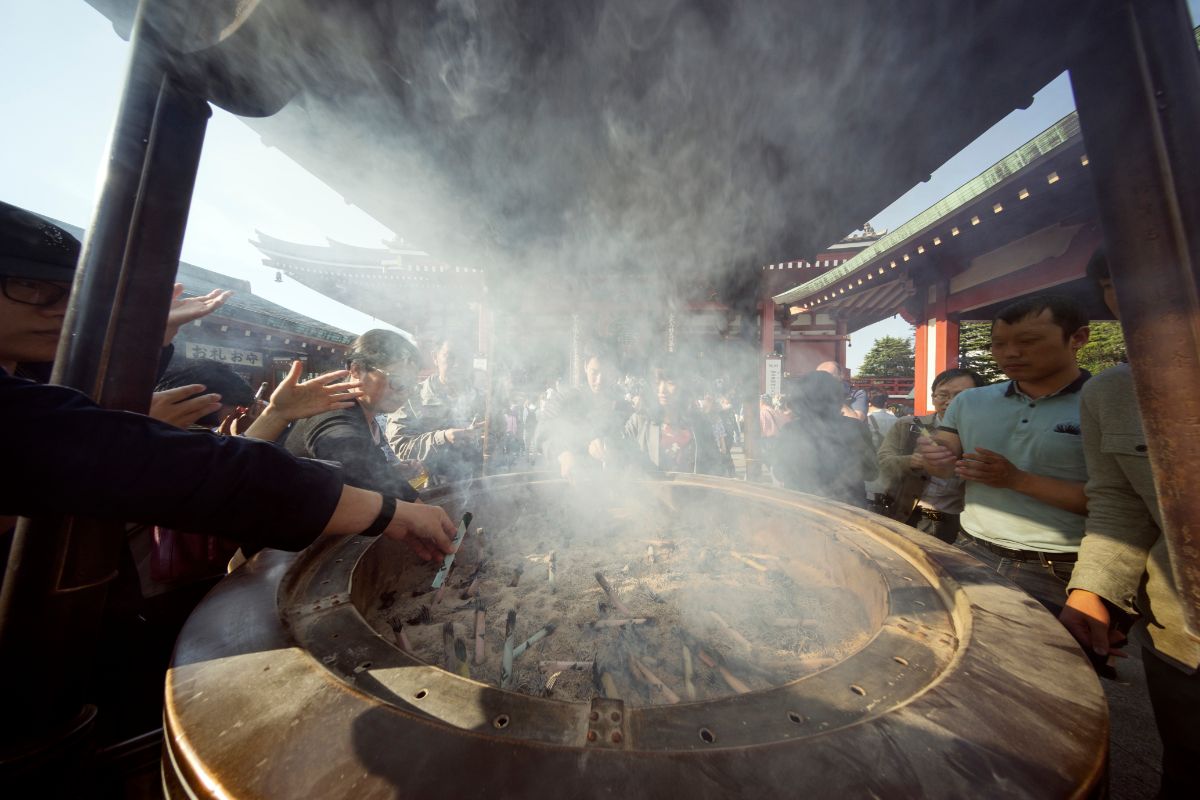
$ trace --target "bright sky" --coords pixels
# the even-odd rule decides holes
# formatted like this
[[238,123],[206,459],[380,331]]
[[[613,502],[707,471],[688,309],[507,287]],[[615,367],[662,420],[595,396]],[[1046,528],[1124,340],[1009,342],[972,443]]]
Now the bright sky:
[[[0,199],[83,227],[89,223],[96,185],[123,80],[128,45],[115,34],[107,20],[82,0],[0,0],[0,73],[6,76],[0,107]],[[250,280],[256,294],[357,334],[381,322],[334,302],[285,277],[281,285],[261,262],[261,254],[248,243],[256,228],[276,237],[321,245],[326,237],[362,246],[378,246],[393,233],[280,153],[264,145],[252,130],[230,114],[216,108],[209,125],[182,256],[184,260],[218,272]],[[895,228],[977,175],[1073,109],[1074,103],[1065,74],[1040,91],[1030,109],[1014,112],[870,221],[876,229]],[[856,333],[847,359],[855,370],[877,336],[909,336],[910,327],[897,316]],[[1187,0],[1194,20],[1200,10],[1200,0]]]

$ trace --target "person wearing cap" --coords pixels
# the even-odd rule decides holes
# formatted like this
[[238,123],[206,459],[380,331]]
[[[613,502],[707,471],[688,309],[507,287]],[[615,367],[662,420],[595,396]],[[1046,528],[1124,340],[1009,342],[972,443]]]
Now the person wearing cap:
[[381,534],[406,542],[423,559],[450,551],[454,526],[441,508],[394,501],[394,497],[345,485],[342,471],[337,465],[296,458],[268,442],[187,432],[140,414],[103,409],[75,389],[38,383],[15,375],[19,365],[50,362],[56,353],[80,242],[66,231],[27,211],[0,202],[0,413],[7,424],[2,453],[8,465],[18,465],[0,485],[0,532],[13,528],[17,516],[65,514],[120,521],[153,523],[186,530],[227,536],[243,543],[292,550],[303,549],[321,534]]

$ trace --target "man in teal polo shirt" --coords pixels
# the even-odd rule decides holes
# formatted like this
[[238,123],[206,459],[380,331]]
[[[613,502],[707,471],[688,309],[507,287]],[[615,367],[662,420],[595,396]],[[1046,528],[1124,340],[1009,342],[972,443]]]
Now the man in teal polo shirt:
[[1077,365],[1077,352],[1089,339],[1088,317],[1072,299],[1058,296],[1040,296],[1013,304],[1000,311],[993,320],[991,350],[997,364],[1011,380],[961,392],[947,410],[933,438],[922,437],[917,447],[931,474],[949,478],[956,475],[966,481],[965,507],[960,521],[964,533],[956,543],[1016,583],[1054,613],[1060,613],[1066,598],[1066,589],[1084,531],[1086,504],[1084,489],[1087,476],[1080,429],[1079,393],[1089,374]]

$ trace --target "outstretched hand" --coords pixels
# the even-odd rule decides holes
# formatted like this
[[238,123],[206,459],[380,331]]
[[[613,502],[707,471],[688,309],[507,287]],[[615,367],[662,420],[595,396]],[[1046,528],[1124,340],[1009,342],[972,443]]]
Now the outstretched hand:
[[346,370],[339,370],[323,374],[304,382],[299,381],[303,371],[303,361],[294,361],[289,372],[271,395],[268,410],[291,422],[310,417],[330,411],[352,407],[361,393],[361,382],[337,383],[350,373]]
[[417,503],[398,502],[392,521],[382,534],[396,541],[404,541],[422,560],[429,560],[449,553],[454,552],[453,539],[456,533],[456,527],[442,507]]
[[205,394],[205,385],[193,384],[153,393],[147,416],[180,428],[186,428],[201,418],[218,410],[221,405],[221,395],[213,393]]
[[171,343],[183,325],[205,317],[219,309],[233,293],[228,290],[214,290],[203,296],[188,298],[181,298],[184,288],[182,284],[176,283],[173,290],[173,296],[167,319],[163,343],[164,348]]

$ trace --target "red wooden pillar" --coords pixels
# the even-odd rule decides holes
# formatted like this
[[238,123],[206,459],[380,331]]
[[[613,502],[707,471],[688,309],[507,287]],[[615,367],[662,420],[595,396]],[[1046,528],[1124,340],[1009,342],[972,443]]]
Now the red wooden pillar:
[[760,311],[761,329],[760,338],[761,342],[758,374],[760,381],[759,392],[765,391],[765,374],[762,367],[763,359],[774,352],[774,344],[775,304],[770,298],[760,301]]
[[946,301],[948,287],[945,283],[929,288],[929,299],[917,324],[915,348],[914,412],[919,415],[931,413],[933,408],[930,396],[930,384],[936,375],[945,370],[957,366],[959,346],[959,322],[947,318]]
[[835,323],[835,333],[837,338],[835,345],[835,361],[844,369],[847,363],[847,331],[848,325],[844,319],[838,318]]

